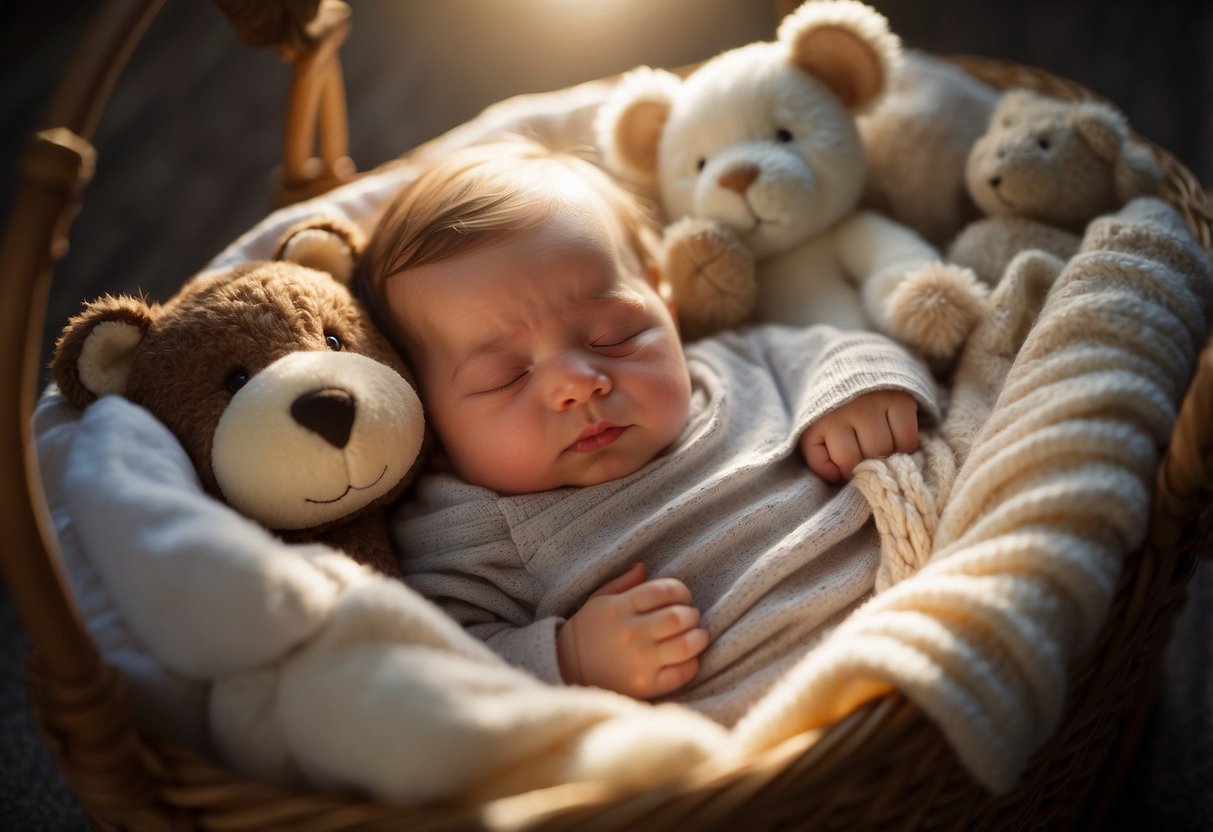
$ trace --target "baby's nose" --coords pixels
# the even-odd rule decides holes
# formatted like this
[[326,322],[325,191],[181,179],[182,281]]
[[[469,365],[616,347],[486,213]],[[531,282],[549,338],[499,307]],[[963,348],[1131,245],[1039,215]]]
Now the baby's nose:
[[551,401],[554,408],[558,410],[566,410],[576,405],[588,401],[596,396],[606,395],[612,388],[612,382],[606,374],[585,362],[571,359],[561,371],[553,386]]

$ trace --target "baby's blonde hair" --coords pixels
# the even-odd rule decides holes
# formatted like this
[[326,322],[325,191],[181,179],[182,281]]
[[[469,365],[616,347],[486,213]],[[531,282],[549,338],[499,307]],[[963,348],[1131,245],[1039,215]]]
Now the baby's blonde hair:
[[426,165],[417,178],[397,192],[384,207],[355,274],[355,292],[380,328],[403,353],[407,340],[387,310],[385,282],[411,269],[463,254],[501,234],[536,227],[568,202],[561,202],[560,178],[571,174],[601,201],[607,215],[617,220],[624,244],[635,258],[638,270],[656,261],[656,216],[650,208],[590,161],[568,152],[555,151],[528,139],[512,138],[458,149]]

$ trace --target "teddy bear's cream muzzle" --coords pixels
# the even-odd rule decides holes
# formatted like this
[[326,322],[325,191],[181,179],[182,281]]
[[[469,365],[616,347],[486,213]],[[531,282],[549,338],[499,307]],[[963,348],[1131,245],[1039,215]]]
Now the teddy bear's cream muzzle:
[[391,491],[407,473],[420,449],[423,434],[420,402],[412,386],[388,366],[357,353],[299,352],[285,356],[258,373],[234,397],[216,426],[212,454],[213,471],[223,496],[233,507],[272,529],[292,530],[316,527],[350,515]]

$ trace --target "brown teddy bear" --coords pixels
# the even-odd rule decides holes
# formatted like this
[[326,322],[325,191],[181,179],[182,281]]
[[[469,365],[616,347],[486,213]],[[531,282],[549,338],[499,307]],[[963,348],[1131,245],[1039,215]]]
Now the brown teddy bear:
[[1009,261],[1020,251],[1035,248],[1066,260],[1078,251],[1082,229],[1095,217],[1115,211],[1136,196],[1156,194],[1162,179],[1161,169],[1149,151],[1133,140],[1125,117],[1111,106],[1097,101],[1068,102],[1027,90],[1017,89],[1004,92],[989,120],[986,131],[971,147],[965,169],[966,185],[974,202],[987,216],[968,225],[952,243],[948,255],[950,262],[969,267],[988,283],[998,283]]
[[99,298],[70,320],[58,340],[51,364],[55,381],[66,400],[81,409],[103,394],[119,394],[147,409],[173,432],[190,458],[205,489],[290,542],[320,541],[388,575],[400,575],[381,509],[403,492],[418,466],[424,432],[422,410],[409,370],[345,286],[363,244],[360,231],[335,221],[312,220],[290,229],[279,244],[279,261],[258,261],[196,275],[163,305],[126,295]]

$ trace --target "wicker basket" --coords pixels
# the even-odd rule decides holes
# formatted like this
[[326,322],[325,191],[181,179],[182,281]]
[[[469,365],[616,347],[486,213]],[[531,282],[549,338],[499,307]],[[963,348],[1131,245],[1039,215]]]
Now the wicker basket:
[[[25,485],[0,499],[3,571],[33,645],[29,676],[31,699],[46,740],[92,822],[100,828],[331,829],[353,827],[403,829],[848,829],[1062,829],[1099,814],[1137,745],[1159,671],[1159,658],[1188,581],[1213,532],[1207,507],[1213,472],[1213,349],[1205,348],[1159,471],[1148,543],[1129,558],[1107,622],[1085,656],[1070,668],[1065,719],[1013,792],[994,799],[967,775],[929,719],[896,692],[863,707],[823,731],[799,736],[724,773],[694,776],[638,796],[595,785],[575,784],[473,807],[414,810],[342,794],[294,793],[242,779],[188,751],[136,729],[127,681],[102,661],[69,597],[33,458],[31,430],[39,340],[53,268],[93,164],[92,133],[105,100],[130,51],[160,4],[155,0],[112,0],[98,17],[51,104],[47,129],[34,136],[23,159],[24,184],[13,207],[0,261],[3,408],[0,412],[0,471],[5,482]],[[349,29],[348,10],[342,3],[301,0],[266,3],[218,0],[247,41],[272,45],[296,63],[280,192],[283,203],[319,192],[354,175],[345,152],[344,101],[336,49]],[[1206,251],[1213,240],[1213,215],[1206,195],[1190,172],[1164,151],[1155,149],[1166,175],[1165,197],[1180,210]],[[1093,97],[1086,89],[1042,71],[987,59],[953,57],[966,71],[996,87],[1027,86],[1067,99]]]

